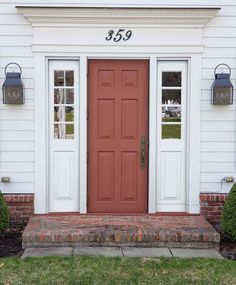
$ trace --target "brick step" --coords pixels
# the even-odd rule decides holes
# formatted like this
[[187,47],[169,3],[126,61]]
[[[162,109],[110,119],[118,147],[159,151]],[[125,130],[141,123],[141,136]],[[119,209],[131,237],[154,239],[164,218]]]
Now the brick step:
[[23,248],[34,247],[75,246],[125,246],[148,247],[165,247],[186,248],[219,249],[220,236],[210,224],[201,216],[168,216],[146,215],[129,216],[109,215],[102,216],[88,215],[73,215],[61,216],[39,215],[31,218],[23,234],[23,239],[22,244]]

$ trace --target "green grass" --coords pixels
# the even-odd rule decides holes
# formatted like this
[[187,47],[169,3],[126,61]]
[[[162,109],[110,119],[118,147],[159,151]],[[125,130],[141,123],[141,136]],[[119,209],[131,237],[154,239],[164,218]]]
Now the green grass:
[[162,122],[179,122],[180,124],[181,120],[180,118],[172,117],[165,117],[167,118],[162,118]]
[[236,262],[227,260],[205,259],[198,258],[194,259],[162,258],[129,258],[83,257],[74,258],[70,257],[66,258],[58,257],[30,258],[22,260],[15,258],[10,258],[0,259],[0,284],[11,285],[25,284],[23,285],[34,284],[56,285],[77,284],[91,285],[122,284],[126,285],[139,284],[144,284],[183,285],[187,284],[202,285],[230,285],[236,284]]
[[162,125],[162,139],[180,139],[181,137],[181,125]]
[[[180,139],[181,137],[181,125],[162,125],[162,139]],[[180,118],[170,117],[168,118],[162,118],[163,123],[166,122],[181,122],[181,120]]]

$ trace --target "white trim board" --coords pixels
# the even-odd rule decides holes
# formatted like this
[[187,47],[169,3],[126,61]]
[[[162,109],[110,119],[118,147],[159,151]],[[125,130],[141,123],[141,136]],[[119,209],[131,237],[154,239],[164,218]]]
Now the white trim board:
[[100,24],[137,24],[141,23],[144,24],[172,26],[187,26],[204,27],[208,21],[216,15],[220,8],[218,7],[213,7],[183,8],[151,8],[147,9],[139,8],[134,8],[130,9],[126,8],[116,8],[111,11],[111,9],[85,8],[81,8],[73,7],[75,8],[57,7],[17,6],[17,8],[21,14],[31,22],[33,26],[54,26],[71,24],[72,25],[91,24],[95,25]]
[[[43,81],[47,89],[46,79],[48,75],[46,71],[49,59],[55,59],[55,58],[38,55],[36,55],[35,60],[37,63],[37,72],[41,73],[45,80],[41,81],[40,89],[40,98],[36,96],[35,106],[37,111],[35,120],[36,128],[36,144],[35,148],[36,158],[36,180],[35,203],[35,213],[47,213],[49,209],[47,196],[48,191],[47,162],[48,153],[45,140],[47,141],[47,126],[46,119],[42,124],[42,113],[45,114],[44,118],[47,118],[47,99],[42,100],[41,92]],[[197,122],[193,119],[200,116],[200,107],[196,109],[196,105],[200,106],[200,99],[198,95],[201,89],[200,79],[196,83],[196,78],[190,78],[188,88],[191,95],[188,105],[189,110],[193,109],[194,115],[188,117],[188,143],[187,152],[188,158],[187,165],[191,165],[187,169],[192,167],[187,175],[186,186],[187,191],[186,204],[186,211],[190,213],[199,213],[200,176],[200,159],[198,154],[200,153],[200,118]],[[166,60],[165,57],[150,56],[150,80],[149,117],[150,131],[149,136],[150,146],[149,173],[149,213],[156,213],[157,185],[156,179],[157,167],[156,159],[157,131],[156,111],[157,109],[157,98],[156,93],[157,87],[157,60]],[[87,140],[87,122],[86,118],[87,100],[87,84],[86,67],[88,58],[100,58],[94,54],[90,54],[86,57],[78,54],[80,61],[80,94],[79,103],[81,112],[80,115],[80,165],[79,169],[80,173],[79,182],[79,213],[87,213],[87,166],[86,162]],[[201,55],[192,55],[188,60],[188,74],[190,75],[198,71],[200,75],[201,65]],[[75,57],[65,57],[61,55],[61,60],[75,59]],[[130,59],[130,56],[124,55],[119,59]],[[176,60],[176,55],[168,60]],[[106,58],[113,58],[113,56],[108,54]],[[183,58],[178,59],[183,61]],[[191,133],[189,130],[191,127]]]

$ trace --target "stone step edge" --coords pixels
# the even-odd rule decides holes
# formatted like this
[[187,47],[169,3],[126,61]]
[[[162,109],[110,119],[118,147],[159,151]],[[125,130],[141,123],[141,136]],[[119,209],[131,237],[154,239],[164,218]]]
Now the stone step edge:
[[216,249],[218,252],[219,250],[220,243],[218,241],[200,242],[195,241],[189,242],[171,242],[165,241],[167,242],[101,242],[103,243],[95,242],[23,242],[22,244],[22,248],[24,249],[28,248],[41,247],[75,247],[92,246],[121,247],[146,247],[161,248],[165,247],[172,248],[181,248],[204,249]]

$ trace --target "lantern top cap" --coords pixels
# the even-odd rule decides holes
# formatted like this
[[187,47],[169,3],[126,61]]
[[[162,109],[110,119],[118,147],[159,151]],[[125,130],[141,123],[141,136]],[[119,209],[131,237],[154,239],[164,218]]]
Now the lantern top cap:
[[215,75],[215,79],[229,79],[230,78],[230,74],[228,73],[216,73]]
[[[21,77],[22,71],[22,69],[19,64],[12,62],[8,64],[5,66],[4,72],[6,77]],[[19,73],[15,72],[7,72],[7,68],[11,65],[15,65],[19,68],[20,72]]]
[[20,78],[21,76],[21,74],[17,72],[7,72],[6,74],[6,78]]

